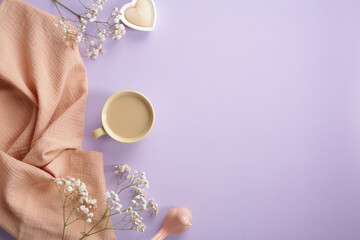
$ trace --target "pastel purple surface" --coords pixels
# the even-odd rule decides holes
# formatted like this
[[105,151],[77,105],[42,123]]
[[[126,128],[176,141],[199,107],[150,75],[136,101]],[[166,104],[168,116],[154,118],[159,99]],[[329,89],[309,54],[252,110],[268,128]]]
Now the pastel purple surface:
[[[89,94],[85,122],[84,148],[103,152],[106,178],[109,190],[114,187],[113,164],[126,162],[134,168],[146,171],[150,182],[149,196],[154,196],[161,208],[160,216],[146,219],[148,227],[146,233],[128,232],[117,232],[118,239],[150,239],[160,227],[167,210],[175,206],[186,206],[193,211],[193,226],[189,231],[177,236],[168,236],[169,240],[209,240],[228,239],[251,240],[360,240],[360,60],[360,1],[339,1],[331,0],[267,1],[214,0],[180,1],[157,0],[155,4],[157,8],[157,27],[151,33],[129,30],[122,40],[106,44],[107,53],[95,61],[84,59],[88,74]],[[149,98],[155,108],[156,120],[151,133],[143,140],[134,144],[122,144],[106,137],[94,141],[90,132],[101,125],[100,112],[105,100],[115,92],[128,89],[139,91]],[[56,15],[52,1],[25,0],[30,4]],[[128,1],[110,1],[105,8],[120,6]],[[0,230],[0,239],[11,239],[7,234]]]

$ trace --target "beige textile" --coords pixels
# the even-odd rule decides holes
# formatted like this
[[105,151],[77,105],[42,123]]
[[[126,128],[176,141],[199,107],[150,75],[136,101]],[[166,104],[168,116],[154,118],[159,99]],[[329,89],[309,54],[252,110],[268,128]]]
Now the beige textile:
[[[97,199],[100,203],[104,201],[105,183],[103,169],[102,154],[97,152],[81,150],[84,127],[84,117],[87,94],[86,72],[78,50],[65,46],[63,39],[63,33],[53,25],[60,20],[20,0],[3,0],[0,4],[0,226],[18,239],[61,239],[62,227],[62,211],[60,197],[52,178],[69,176],[79,178],[86,183],[90,196]],[[71,225],[67,229],[66,239],[80,239],[83,228],[82,220]],[[85,239],[116,239],[113,230],[100,233]],[[94,221],[98,220],[104,208],[104,204],[98,204],[95,214]]]

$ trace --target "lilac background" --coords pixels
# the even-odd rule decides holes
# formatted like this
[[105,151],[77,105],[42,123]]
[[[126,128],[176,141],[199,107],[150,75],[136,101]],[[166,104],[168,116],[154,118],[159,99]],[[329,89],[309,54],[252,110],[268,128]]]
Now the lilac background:
[[[351,240],[360,239],[360,71],[359,63],[360,1],[303,0],[299,1],[237,0],[216,0],[179,1],[157,0],[158,20],[155,31],[150,33],[129,30],[122,41],[106,45],[108,52],[97,61],[85,60],[88,73],[89,95],[86,116],[84,148],[104,152],[104,164],[108,188],[113,188],[112,166],[116,163],[128,163],[134,168],[146,171],[150,182],[150,196],[154,196],[162,208],[159,217],[147,218],[148,228],[147,233],[125,232],[117,233],[119,239],[149,239],[160,227],[166,211],[173,206],[186,205],[193,211],[193,227],[187,232],[167,239],[192,240],[197,239],[290,240]],[[100,111],[105,100],[113,93],[125,89],[137,90],[145,94],[153,103],[156,113],[156,122],[150,135],[141,142],[133,144],[120,144],[107,137],[96,140],[91,139],[91,130],[100,126]],[[26,0],[31,4],[56,15],[52,1]],[[109,1],[108,8],[128,2],[123,1]],[[6,233],[1,232],[2,239],[11,239]]]

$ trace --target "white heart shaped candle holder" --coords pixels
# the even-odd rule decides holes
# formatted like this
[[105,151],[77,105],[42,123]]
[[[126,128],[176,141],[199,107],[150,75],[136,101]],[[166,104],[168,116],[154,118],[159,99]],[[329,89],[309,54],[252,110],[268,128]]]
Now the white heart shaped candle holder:
[[138,30],[145,31],[151,31],[154,29],[156,20],[156,14],[155,5],[153,0],[134,0],[129,3],[124,5],[120,10],[121,21],[126,25],[131,28]]

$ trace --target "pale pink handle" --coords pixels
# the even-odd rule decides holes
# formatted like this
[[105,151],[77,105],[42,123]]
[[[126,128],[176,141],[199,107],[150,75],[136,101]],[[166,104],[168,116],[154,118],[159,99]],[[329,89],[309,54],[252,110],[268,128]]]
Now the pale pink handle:
[[162,229],[160,229],[160,231],[152,238],[150,239],[153,240],[162,240],[166,238],[168,234],[167,232]]

